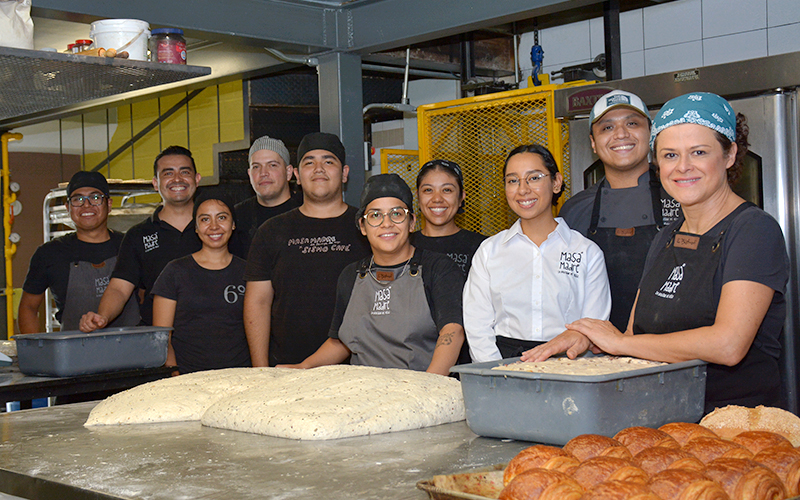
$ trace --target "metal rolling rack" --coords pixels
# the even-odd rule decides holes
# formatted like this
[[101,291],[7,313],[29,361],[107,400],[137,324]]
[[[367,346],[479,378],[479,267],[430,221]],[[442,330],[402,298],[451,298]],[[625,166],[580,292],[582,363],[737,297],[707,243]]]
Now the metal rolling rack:
[[[158,203],[140,203],[136,201],[137,197],[156,194],[156,192],[149,180],[142,180],[120,183],[111,182],[109,186],[114,205],[109,214],[108,225],[114,231],[125,232],[132,226],[152,214]],[[43,204],[43,234],[44,242],[74,232],[74,224],[70,217],[66,204],[66,187],[60,187],[52,190],[45,197]],[[49,288],[46,292],[45,306],[46,310],[45,328],[47,332],[52,332],[55,328],[60,326],[55,317],[55,307]]]

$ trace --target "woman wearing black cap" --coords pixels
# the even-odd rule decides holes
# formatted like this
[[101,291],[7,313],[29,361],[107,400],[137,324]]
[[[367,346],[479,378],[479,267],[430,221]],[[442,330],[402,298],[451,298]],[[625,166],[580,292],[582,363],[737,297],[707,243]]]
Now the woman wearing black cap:
[[246,261],[229,253],[228,243],[235,228],[232,203],[220,196],[200,195],[193,206],[197,233],[202,243],[202,249],[190,255],[170,262],[164,269],[155,283],[152,292],[154,296],[153,321],[154,326],[174,327],[169,344],[167,366],[178,366],[180,373],[235,367],[250,367],[250,355],[243,324],[243,304],[245,285],[243,277]]
[[301,363],[291,367],[306,368],[342,363],[350,356],[350,364],[393,368],[404,368],[446,375],[457,359],[464,337],[460,294],[452,292],[463,287],[463,277],[457,266],[446,256],[414,248],[408,238],[414,225],[413,196],[405,182],[394,173],[371,177],[364,186],[356,222],[370,243],[372,256],[346,267],[338,279],[336,305],[328,340],[313,354]]

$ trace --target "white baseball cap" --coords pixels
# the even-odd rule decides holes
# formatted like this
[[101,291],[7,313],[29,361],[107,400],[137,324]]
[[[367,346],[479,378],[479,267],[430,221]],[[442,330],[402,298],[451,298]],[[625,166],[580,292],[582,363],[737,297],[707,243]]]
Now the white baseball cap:
[[632,109],[638,112],[648,119],[648,124],[651,120],[645,104],[640,97],[632,93],[620,90],[614,90],[602,96],[597,100],[590,113],[590,123],[593,124],[609,111],[618,107],[624,107]]

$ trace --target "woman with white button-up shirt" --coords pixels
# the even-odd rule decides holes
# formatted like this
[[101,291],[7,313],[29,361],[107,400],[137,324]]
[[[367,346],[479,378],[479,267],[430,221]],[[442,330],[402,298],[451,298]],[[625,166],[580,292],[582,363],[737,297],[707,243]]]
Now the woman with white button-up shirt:
[[553,217],[552,208],[561,193],[563,180],[552,154],[544,147],[537,145],[523,145],[509,152],[503,171],[506,197],[510,208],[520,217],[511,228],[485,240],[476,252],[464,290],[464,324],[473,362],[483,362],[518,356],[524,351],[549,340],[565,331],[565,324],[584,317],[608,320],[611,306],[611,297],[603,254],[599,247],[576,231],[570,229],[562,219]]

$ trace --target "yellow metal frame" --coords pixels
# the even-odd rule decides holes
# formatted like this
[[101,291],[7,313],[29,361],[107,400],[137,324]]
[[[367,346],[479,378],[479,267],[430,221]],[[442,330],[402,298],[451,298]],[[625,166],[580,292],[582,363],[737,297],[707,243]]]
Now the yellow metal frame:
[[[461,165],[465,176],[465,187],[470,176],[473,190],[467,189],[467,209],[473,208],[471,214],[461,214],[459,223],[464,227],[483,233],[504,229],[516,218],[506,207],[500,176],[487,177],[491,172],[501,169],[506,153],[515,146],[532,142],[534,137],[551,151],[564,177],[564,192],[569,194],[571,181],[565,170],[565,162],[569,161],[568,143],[569,139],[566,122],[555,117],[553,101],[555,89],[586,85],[593,82],[581,81],[564,84],[551,84],[424,105],[418,108],[419,163],[423,164],[438,157],[453,160],[450,156],[466,156],[468,161],[472,149],[480,158],[481,164]],[[554,210],[555,214],[568,196],[562,196]]]
[[16,193],[11,192],[10,187],[10,173],[8,151],[8,142],[15,140],[21,140],[23,136],[18,133],[4,133],[0,138],[2,145],[2,168],[3,202],[4,247],[5,267],[5,287],[7,330],[7,338],[11,338],[14,333],[14,300],[13,285],[12,260],[17,248],[16,244],[11,242],[9,237],[11,233],[12,215],[12,205],[17,199]]
[[381,151],[380,162],[382,174],[391,173],[395,173],[401,176],[411,189],[414,197],[413,205],[416,216],[415,230],[420,230],[423,225],[423,219],[419,214],[419,205],[416,190],[416,178],[422,165],[419,161],[419,152],[416,150],[383,148]]

